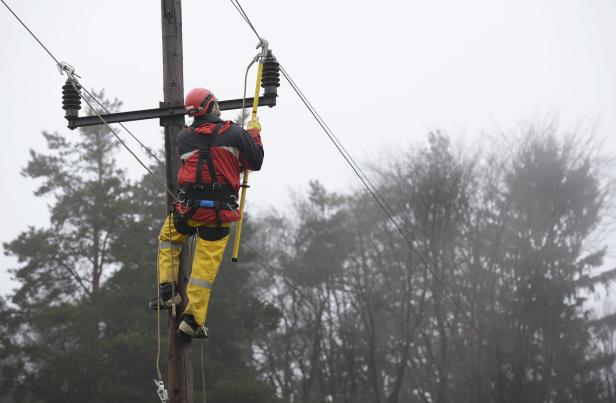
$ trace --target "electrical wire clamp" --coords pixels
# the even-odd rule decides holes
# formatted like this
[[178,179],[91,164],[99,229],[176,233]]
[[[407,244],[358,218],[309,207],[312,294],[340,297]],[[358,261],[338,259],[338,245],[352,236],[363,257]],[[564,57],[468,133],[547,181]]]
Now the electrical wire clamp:
[[61,74],[67,73],[66,74],[69,79],[75,81],[77,76],[77,78],[81,78],[81,76],[77,75],[75,72],[75,68],[71,65],[65,62],[61,62],[57,64],[57,66],[60,73]]
[[262,38],[260,38],[260,40],[256,47],[256,49],[257,49],[261,48],[261,52],[255,56],[254,61],[254,62],[258,62],[263,59],[264,59],[268,56],[269,52],[269,45],[268,41]]

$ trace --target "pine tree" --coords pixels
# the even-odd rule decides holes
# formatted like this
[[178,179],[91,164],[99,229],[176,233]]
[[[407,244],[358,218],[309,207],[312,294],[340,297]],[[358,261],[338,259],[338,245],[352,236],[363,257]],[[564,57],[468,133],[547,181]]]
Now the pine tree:
[[[31,152],[31,158],[23,172],[25,176],[40,182],[34,195],[50,199],[50,225],[29,228],[4,246],[7,253],[17,258],[19,264],[12,274],[20,285],[7,306],[0,305],[0,376],[5,398],[21,402],[151,402],[157,399],[152,380],[155,376],[156,338],[156,314],[147,308],[147,301],[154,296],[156,288],[156,258],[159,229],[167,213],[164,190],[147,175],[136,183],[131,183],[114,158],[118,145],[103,125],[80,129],[75,139],[56,133],[43,133],[47,141],[48,153]],[[244,254],[241,265],[222,270],[214,289],[210,313],[213,336],[207,352],[209,402],[276,402],[274,391],[261,381],[253,365],[251,347],[255,339],[262,336],[266,327],[275,325],[277,312],[261,302],[254,290],[249,287],[252,275],[250,254]],[[161,366],[164,374],[166,363],[166,312],[162,312]],[[195,343],[195,379],[199,377],[198,343]],[[103,102],[109,110],[117,110],[120,102]],[[164,167],[153,167],[161,176]],[[244,239],[250,241],[249,226]]]
[[587,309],[584,305],[588,276],[602,264],[605,248],[590,249],[587,242],[600,222],[606,199],[591,155],[573,139],[558,140],[551,129],[539,130],[531,128],[519,149],[505,178],[507,228],[504,240],[505,245],[502,261],[503,288],[511,291],[501,296],[511,299],[508,305],[508,343],[512,359],[511,366],[510,391],[513,401],[582,402],[599,402],[601,393],[593,367],[592,335]]

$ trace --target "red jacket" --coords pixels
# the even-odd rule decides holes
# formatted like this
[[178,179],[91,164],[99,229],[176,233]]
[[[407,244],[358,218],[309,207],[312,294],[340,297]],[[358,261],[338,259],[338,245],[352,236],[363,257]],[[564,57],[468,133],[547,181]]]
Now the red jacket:
[[[218,132],[210,148],[210,152],[216,175],[217,183],[230,185],[237,198],[240,186],[240,172],[244,167],[253,171],[259,171],[262,165],[264,153],[259,130],[253,129],[246,131],[230,121],[223,121],[217,116],[209,114],[195,119],[193,125],[182,130],[178,135],[178,148],[182,163],[178,175],[178,183],[181,189],[186,183],[196,183],[197,168],[199,157],[199,150],[211,141],[205,136],[211,136],[215,126],[220,125]],[[216,224],[215,209],[205,208],[198,208],[190,219],[210,224]],[[219,212],[221,222],[226,223],[238,221],[240,217],[237,211],[222,209]],[[206,184],[213,183],[206,165],[204,164],[201,177],[201,182]],[[181,215],[187,211],[187,206],[177,202],[176,209]]]

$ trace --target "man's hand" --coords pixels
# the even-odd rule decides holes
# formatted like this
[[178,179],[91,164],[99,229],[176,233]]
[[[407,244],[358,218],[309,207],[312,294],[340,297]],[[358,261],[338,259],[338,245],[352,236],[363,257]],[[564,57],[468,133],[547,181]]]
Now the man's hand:
[[257,129],[260,133],[261,129],[261,127],[258,116],[257,118],[256,116],[255,118],[250,120],[247,124],[247,130],[253,129]]

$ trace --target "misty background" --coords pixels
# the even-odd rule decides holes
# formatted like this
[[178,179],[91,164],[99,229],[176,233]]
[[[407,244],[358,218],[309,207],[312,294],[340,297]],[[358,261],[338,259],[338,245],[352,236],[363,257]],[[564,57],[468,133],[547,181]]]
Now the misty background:
[[[411,252],[283,79],[276,108],[260,110],[266,158],[262,172],[252,175],[247,207],[250,217],[240,270],[224,267],[213,298],[212,327],[227,340],[214,337],[208,348],[207,369],[212,401],[296,402],[355,401],[363,397],[375,402],[524,401],[616,402],[614,383],[615,323],[609,289],[614,273],[613,158],[616,153],[616,57],[613,50],[615,3],[608,1],[487,2],[321,2],[299,3],[263,1],[243,6],[276,55],[352,155],[364,166],[421,252],[421,258]],[[152,317],[141,308],[153,290],[157,227],[162,220],[163,196],[138,165],[99,128],[69,131],[61,109],[61,87],[66,79],[5,9],[0,14],[2,65],[2,115],[8,124],[2,153],[4,197],[0,296],[0,380],[8,390],[31,401],[82,401],[86,398],[132,401],[151,397]],[[162,98],[162,77],[159,3],[129,2],[34,1],[10,4],[59,59],[75,65],[83,86],[97,91],[116,110],[154,108]],[[256,39],[229,2],[183,2],[184,88],[210,87],[220,100],[241,97],[245,67],[255,54]],[[145,144],[161,150],[163,133],[156,120],[126,124]],[[99,236],[86,230],[101,221],[111,245],[99,258]],[[85,368],[89,371],[57,376],[59,368]],[[113,193],[78,191],[92,187],[113,189]],[[83,177],[72,177],[69,167],[77,167]],[[92,217],[81,210],[92,203]],[[234,120],[236,110],[222,116]],[[59,387],[40,387],[50,381]]]
[[[611,1],[521,1],[517,2],[387,1],[378,4],[362,1],[291,3],[265,0],[244,5],[260,33],[270,41],[271,48],[350,152],[360,161],[376,160],[396,148],[424,141],[429,130],[445,129],[454,141],[472,150],[485,142],[487,132],[514,130],[521,121],[556,118],[565,131],[579,126],[586,130],[595,128],[607,154],[616,152],[616,77],[616,56],[610,39],[615,37],[616,4]],[[107,95],[123,101],[122,110],[154,108],[162,98],[162,65],[159,3],[139,2],[23,1],[11,6],[59,59],[75,66],[87,88],[105,89]],[[64,82],[51,60],[5,9],[0,15],[1,53],[1,107],[6,133],[0,157],[3,171],[2,184],[6,191],[0,219],[5,225],[0,240],[8,241],[24,228],[47,220],[46,201],[30,196],[36,184],[18,174],[28,158],[28,150],[45,148],[41,130],[57,131],[69,137],[76,135],[67,128],[61,107],[61,88]],[[281,84],[277,107],[260,111],[267,156],[263,172],[253,176],[248,209],[254,212],[265,206],[283,207],[289,201],[289,190],[304,190],[309,179],[317,178],[327,186],[342,189],[360,185],[288,85]],[[244,70],[255,53],[256,38],[228,1],[193,2],[187,0],[183,5],[184,70],[185,90],[197,86],[210,87],[221,100],[241,97]],[[157,150],[163,143],[157,120],[126,124],[143,141]],[[118,157],[133,178],[142,174],[142,169],[124,152]],[[4,294],[11,289],[10,276],[2,269],[0,288]],[[29,214],[14,214],[10,206],[18,206]],[[2,256],[2,266],[9,267],[15,262]]]

